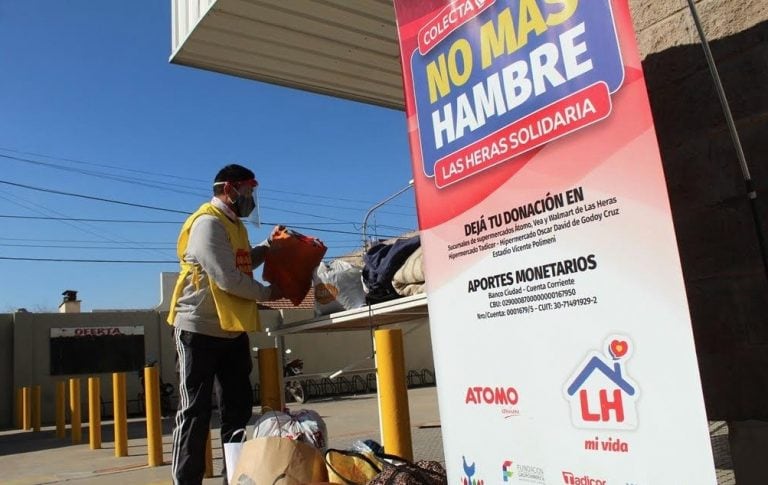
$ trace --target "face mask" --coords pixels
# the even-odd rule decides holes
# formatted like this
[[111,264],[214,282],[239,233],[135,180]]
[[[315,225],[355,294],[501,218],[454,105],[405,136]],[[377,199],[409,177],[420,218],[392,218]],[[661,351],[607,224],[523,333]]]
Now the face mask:
[[237,190],[233,188],[238,195],[234,201],[231,201],[234,211],[239,217],[243,218],[247,218],[253,211],[256,205],[255,201],[253,196],[249,196],[241,195]]

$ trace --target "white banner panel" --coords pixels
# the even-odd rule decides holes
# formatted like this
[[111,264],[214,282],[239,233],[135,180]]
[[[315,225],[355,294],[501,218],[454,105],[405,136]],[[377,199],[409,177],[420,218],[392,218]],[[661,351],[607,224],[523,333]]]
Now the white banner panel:
[[395,0],[415,185],[427,279],[430,321],[449,484],[517,483],[583,485],[716,484],[715,473],[688,309],[663,171],[627,0],[511,0],[419,1]]

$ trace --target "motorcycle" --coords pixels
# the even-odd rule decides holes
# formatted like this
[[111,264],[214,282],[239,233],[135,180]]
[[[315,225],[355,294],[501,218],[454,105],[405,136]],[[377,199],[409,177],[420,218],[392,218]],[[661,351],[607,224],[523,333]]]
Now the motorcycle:
[[[300,405],[305,402],[305,393],[302,385],[297,376],[302,375],[304,366],[303,359],[295,358],[284,363],[283,368],[283,375],[285,398],[286,403],[292,400]],[[258,361],[258,357],[259,347],[253,347],[254,359]],[[291,349],[286,349],[284,354],[291,355]]]
[[292,398],[296,403],[301,404],[305,402],[305,393],[300,381],[295,377],[303,373],[304,362],[299,358],[295,358],[286,363],[283,368],[283,374],[285,385],[286,403]]

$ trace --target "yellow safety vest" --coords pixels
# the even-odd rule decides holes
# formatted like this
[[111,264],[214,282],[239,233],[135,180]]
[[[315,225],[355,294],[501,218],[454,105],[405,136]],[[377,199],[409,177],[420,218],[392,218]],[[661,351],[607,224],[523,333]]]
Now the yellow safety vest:
[[[177,252],[180,262],[181,270],[173,292],[168,319],[168,323],[173,325],[176,314],[176,304],[183,291],[187,276],[192,274],[192,281],[198,289],[201,269],[198,265],[185,262],[184,258],[192,225],[197,218],[202,215],[211,215],[217,217],[225,227],[228,238],[233,248],[233,255],[238,270],[252,277],[251,247],[249,242],[246,228],[240,220],[233,221],[222,211],[209,203],[205,203],[193,214],[187,219],[182,227],[177,244]],[[261,330],[257,302],[230,294],[220,288],[212,278],[208,276],[209,286],[215,305],[222,330],[235,332],[242,331],[250,332]]]

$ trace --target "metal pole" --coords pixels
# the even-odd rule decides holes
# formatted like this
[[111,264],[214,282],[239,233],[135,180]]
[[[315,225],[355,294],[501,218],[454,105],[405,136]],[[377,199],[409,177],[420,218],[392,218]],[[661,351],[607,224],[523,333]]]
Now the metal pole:
[[88,377],[88,384],[89,419],[89,440],[90,450],[101,449],[101,402],[100,379],[97,377]]
[[363,239],[363,249],[365,252],[368,248],[367,225],[368,219],[373,212],[377,209],[400,195],[412,187],[414,182],[413,180],[410,180],[407,186],[403,188],[397,192],[371,207],[367,212],[364,218],[362,227]]
[[32,422],[31,395],[31,389],[28,385],[22,388],[22,429],[26,431],[32,429]]
[[113,373],[113,404],[114,426],[115,457],[123,457],[128,455],[127,442],[127,414],[126,391],[126,377],[125,373]]
[[703,28],[696,8],[693,0],[687,0],[693,19],[694,23],[699,35],[705,55],[715,86],[716,91],[720,101],[737,154],[745,180],[751,180],[751,177],[730,107],[717,69],[716,64]]
[[66,408],[66,381],[56,381],[55,411],[56,429],[56,437],[61,439],[66,437],[66,424],[65,420]]
[[408,398],[406,382],[402,332],[400,329],[375,330],[376,360],[382,441],[385,449],[388,453],[412,460],[413,455]]
[[260,348],[258,352],[259,381],[260,399],[262,407],[262,413],[269,411],[282,411],[284,402],[283,399],[283,393],[280,384],[281,378],[280,369],[278,365],[278,349],[274,348]]
[[285,337],[281,335],[275,338],[275,343],[277,351],[279,358],[277,363],[278,367],[281,371],[282,374],[282,369],[285,369],[286,361],[286,356],[285,352],[286,348],[285,341]]
[[148,455],[148,463],[150,467],[162,466],[163,462],[162,438],[160,408],[159,395],[159,376],[158,369],[155,365],[144,368],[145,384],[145,399]]
[[16,387],[15,390],[15,425],[17,429],[23,429],[23,405],[24,407],[23,398],[23,393],[22,388]]
[[213,478],[213,469],[212,446],[212,440],[211,431],[209,430],[206,440],[205,451],[205,459],[204,478]]
[[69,378],[70,405],[71,433],[72,444],[80,444],[82,441],[81,418],[80,389],[80,378]]
[[727,124],[742,172],[747,194],[749,200],[753,218],[756,228],[759,249],[761,254],[765,274],[768,278],[768,252],[762,228],[762,223],[756,203],[757,195],[740,139],[730,106],[707,38],[702,26],[698,12],[693,0],[687,0],[690,11],[704,51],[705,56],[715,87]]
[[40,385],[36,385],[32,387],[32,427],[34,432],[39,432],[41,427],[41,389]]

